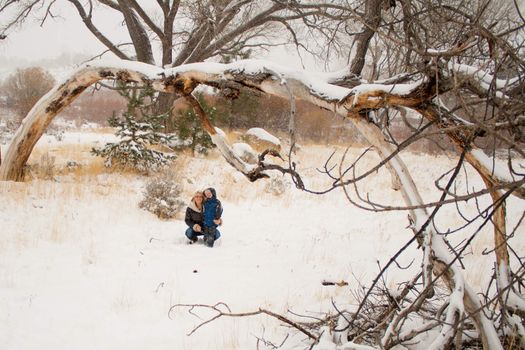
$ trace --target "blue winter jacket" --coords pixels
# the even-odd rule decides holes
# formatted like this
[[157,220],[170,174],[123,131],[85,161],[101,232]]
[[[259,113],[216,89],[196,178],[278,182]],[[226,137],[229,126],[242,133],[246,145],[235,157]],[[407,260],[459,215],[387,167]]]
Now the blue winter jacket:
[[206,198],[203,204],[203,227],[215,227],[219,226],[214,223],[214,220],[219,219],[221,216],[223,211],[221,203],[216,196],[216,192],[214,188],[208,188],[212,194],[212,198]]

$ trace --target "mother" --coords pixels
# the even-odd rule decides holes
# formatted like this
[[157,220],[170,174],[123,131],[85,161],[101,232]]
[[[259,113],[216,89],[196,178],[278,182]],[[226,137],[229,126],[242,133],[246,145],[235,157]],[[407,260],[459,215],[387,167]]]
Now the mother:
[[[186,210],[185,219],[185,223],[189,226],[185,233],[189,240],[189,244],[192,244],[198,241],[198,236],[202,236],[205,234],[202,232],[203,224],[203,206],[204,196],[203,192],[197,191],[193,196]],[[214,241],[215,241],[221,237],[219,230],[215,230]],[[222,218],[214,221],[218,225],[222,224]]]

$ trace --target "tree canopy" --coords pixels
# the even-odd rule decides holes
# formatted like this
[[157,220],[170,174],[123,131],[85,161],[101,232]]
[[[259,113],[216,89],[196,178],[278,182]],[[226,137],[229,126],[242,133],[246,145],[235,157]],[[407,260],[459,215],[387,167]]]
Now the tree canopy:
[[[40,0],[24,1],[2,0],[0,4],[0,13],[4,13],[5,18],[0,25],[0,34],[7,35],[18,26],[36,15],[43,25],[60,12],[60,8],[67,5],[75,7],[80,25],[84,25],[106,49],[120,59],[133,60],[161,66],[175,66],[185,63],[200,62],[215,56],[229,61],[232,57],[242,57],[255,48],[264,49],[293,42],[298,46],[309,51],[315,50],[314,45],[307,45],[306,40],[319,36],[328,39],[334,38],[338,30],[339,23],[351,15],[349,9],[342,5],[346,2],[330,1],[313,1],[309,2],[265,0],[194,0],[184,1],[176,0],[154,1],[124,0],[99,0],[91,1],[69,0]],[[101,9],[110,10],[115,21],[122,21],[129,35],[129,41],[120,42],[110,33],[104,32],[100,27],[100,17],[99,13]]]

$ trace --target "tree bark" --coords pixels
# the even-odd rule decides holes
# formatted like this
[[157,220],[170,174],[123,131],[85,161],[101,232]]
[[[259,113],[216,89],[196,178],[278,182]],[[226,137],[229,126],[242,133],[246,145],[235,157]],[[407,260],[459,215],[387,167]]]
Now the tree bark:
[[92,22],[91,14],[87,15],[81,3],[77,0],[67,0],[74,5],[81,18],[85,25],[98,40],[120,59],[129,59],[129,57],[121,51],[118,47],[99,31],[97,27]]
[[[450,291],[460,290],[464,290],[463,299],[465,309],[473,318],[480,333],[484,347],[484,349],[502,349],[501,345],[493,340],[498,339],[494,327],[479,309],[480,305],[479,299],[473,291],[464,280],[462,276],[461,270],[457,267],[457,263],[452,263],[454,257],[448,256],[443,256],[436,252],[446,251],[446,245],[443,240],[443,237],[437,234],[431,227],[427,226],[423,236],[418,239],[420,245],[424,246],[424,236],[429,236],[428,241],[434,257],[433,271],[435,275],[442,277]],[[423,201],[407,167],[398,155],[388,161],[392,164],[388,168],[394,177],[396,177],[401,185],[400,189],[404,200],[407,206],[418,206],[423,204]],[[380,129],[364,120],[360,116],[355,116],[350,119],[361,133],[375,148],[382,159],[386,158],[395,151],[392,145],[386,142]],[[415,229],[416,233],[428,217],[428,212],[424,208],[409,210],[415,224]],[[435,245],[440,246],[440,249],[435,249]]]
[[381,21],[381,4],[383,0],[367,0],[365,7],[364,25],[361,33],[357,34],[356,41],[357,45],[355,54],[349,69],[350,73],[355,76],[360,76],[364,67],[366,54],[367,54],[371,39],[374,36]]
[[132,41],[136,51],[138,61],[150,64],[154,64],[155,63],[152,52],[151,44],[147,34],[139,20],[135,14],[128,0],[117,0],[119,4],[127,26]]

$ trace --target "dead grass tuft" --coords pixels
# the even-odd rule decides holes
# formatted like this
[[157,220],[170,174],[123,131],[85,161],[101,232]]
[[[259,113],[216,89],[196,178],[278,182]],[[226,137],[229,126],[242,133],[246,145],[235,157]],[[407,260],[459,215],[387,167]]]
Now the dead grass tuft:
[[[90,129],[90,133],[91,132],[98,134],[114,134],[116,129],[112,127],[106,126],[108,127],[99,127],[95,129]],[[78,131],[82,132],[84,130],[80,129]]]
[[90,163],[73,168],[70,174],[74,176],[76,180],[85,177],[94,177],[103,174],[108,173],[109,169],[105,167],[102,159],[96,158]]

